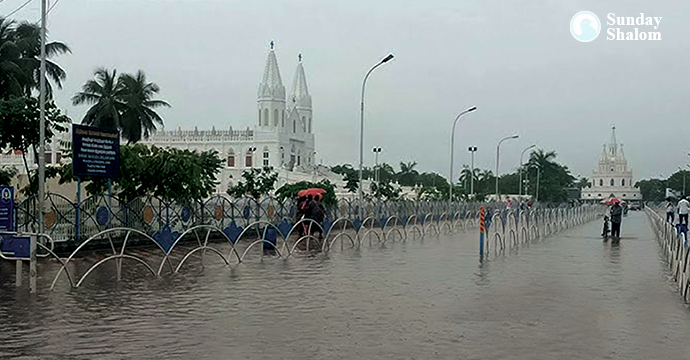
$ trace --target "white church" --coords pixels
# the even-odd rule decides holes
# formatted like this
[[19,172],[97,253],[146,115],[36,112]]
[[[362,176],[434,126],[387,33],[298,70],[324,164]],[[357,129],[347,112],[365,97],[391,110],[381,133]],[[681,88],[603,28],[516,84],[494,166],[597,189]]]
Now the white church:
[[615,126],[613,126],[610,143],[604,145],[598,165],[593,171],[591,183],[590,187],[582,189],[581,199],[590,201],[607,199],[612,196],[627,201],[640,201],[642,198],[640,191],[634,186],[632,169],[628,167],[628,163],[623,148],[623,144],[619,144],[616,139]]
[[204,130],[186,130],[158,131],[142,143],[164,147],[171,147],[202,151],[217,150],[225,163],[219,175],[218,192],[225,192],[228,188],[241,179],[242,172],[247,169],[271,166],[279,173],[278,187],[284,183],[304,180],[315,181],[328,178],[340,186],[341,177],[329,171],[327,167],[317,165],[315,158],[315,142],[313,128],[312,100],[308,90],[306,77],[301,54],[294,75],[291,89],[288,95],[282,80],[274,48],[272,41],[263,75],[258,87],[257,100],[257,115],[255,125],[239,131],[233,128]]

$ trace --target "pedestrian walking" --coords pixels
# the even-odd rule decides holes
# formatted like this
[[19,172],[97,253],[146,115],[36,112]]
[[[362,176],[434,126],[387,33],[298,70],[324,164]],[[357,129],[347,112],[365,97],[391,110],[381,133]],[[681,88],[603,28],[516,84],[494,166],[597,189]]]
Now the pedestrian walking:
[[620,231],[621,227],[622,217],[623,210],[619,202],[614,202],[612,206],[610,211],[611,231],[611,235],[615,241],[616,240],[620,239]]
[[671,199],[668,199],[668,202],[666,206],[666,221],[672,224],[674,223],[675,217],[676,207],[674,203]]
[[688,213],[690,209],[690,203],[684,195],[681,200],[678,203],[677,207],[677,211],[679,215],[679,224],[683,224],[688,225]]

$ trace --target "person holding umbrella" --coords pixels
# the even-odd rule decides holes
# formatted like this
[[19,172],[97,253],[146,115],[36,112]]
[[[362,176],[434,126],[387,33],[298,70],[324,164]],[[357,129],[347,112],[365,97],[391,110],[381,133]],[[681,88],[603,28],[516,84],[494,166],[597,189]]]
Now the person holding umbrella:
[[620,240],[620,230],[621,226],[623,209],[622,208],[619,200],[615,199],[615,201],[612,201],[612,206],[610,210],[611,231],[611,235],[614,240]]

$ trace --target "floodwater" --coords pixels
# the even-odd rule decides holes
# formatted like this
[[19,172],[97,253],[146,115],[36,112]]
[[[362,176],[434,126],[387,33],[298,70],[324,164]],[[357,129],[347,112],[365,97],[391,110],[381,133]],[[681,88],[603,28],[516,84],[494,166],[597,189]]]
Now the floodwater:
[[327,256],[298,255],[287,259],[258,259],[228,268],[210,254],[203,269],[196,262],[182,269],[179,275],[153,279],[134,263],[125,262],[124,281],[115,284],[107,267],[99,270],[85,285],[72,291],[63,287],[51,293],[45,289],[56,272],[52,268],[40,281],[43,287],[36,297],[14,288],[14,264],[2,264],[0,275],[0,358],[99,358],[317,359],[336,358],[395,359],[690,359],[690,312],[671,282],[644,213],[632,213],[624,219],[621,244],[602,243],[598,220],[494,257],[480,265],[476,232],[388,243],[355,249],[336,250]]

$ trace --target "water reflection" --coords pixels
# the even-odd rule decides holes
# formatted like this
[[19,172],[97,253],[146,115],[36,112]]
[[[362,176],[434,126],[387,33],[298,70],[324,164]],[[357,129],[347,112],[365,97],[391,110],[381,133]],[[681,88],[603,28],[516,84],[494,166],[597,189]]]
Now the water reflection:
[[[334,247],[335,251],[327,255],[301,255],[287,259],[261,258],[228,267],[217,257],[207,255],[203,267],[197,259],[185,265],[180,274],[154,278],[134,262],[123,267],[122,282],[115,282],[115,266],[100,267],[81,289],[69,290],[65,280],[56,292],[45,291],[53,277],[41,277],[42,291],[34,297],[13,288],[13,264],[0,263],[0,358],[19,356],[39,358],[337,358],[470,358],[474,359],[687,358],[685,342],[690,329],[688,312],[662,277],[665,267],[654,254],[657,246],[644,220],[636,221],[639,239],[615,246],[594,237],[601,231],[597,222],[521,247],[519,254],[506,254],[495,260],[478,262],[477,233],[367,246],[358,249]],[[55,267],[46,273],[55,274]]]

